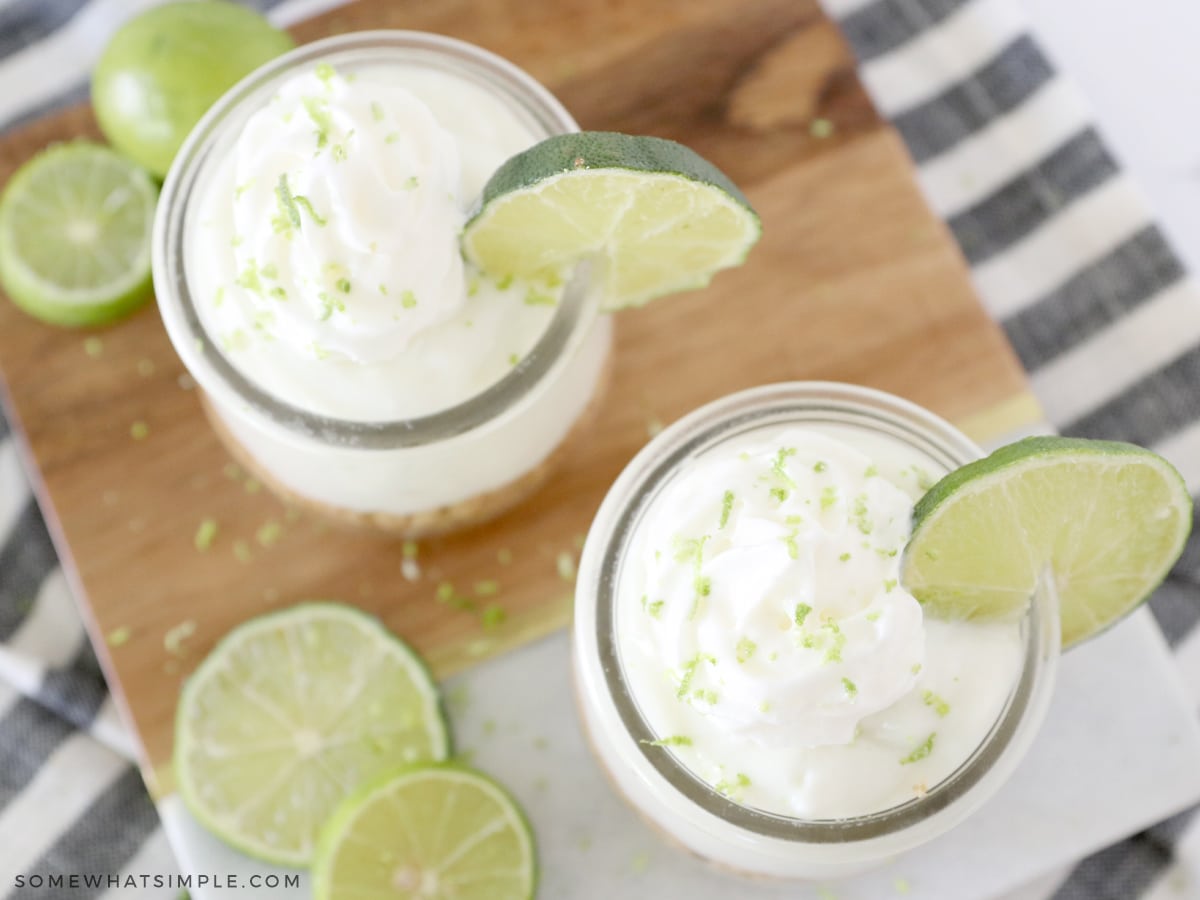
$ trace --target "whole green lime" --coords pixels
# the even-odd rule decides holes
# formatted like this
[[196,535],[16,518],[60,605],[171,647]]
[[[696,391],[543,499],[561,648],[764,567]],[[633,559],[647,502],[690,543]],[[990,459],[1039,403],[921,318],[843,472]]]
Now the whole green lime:
[[116,148],[160,178],[165,174],[189,131],[224,92],[260,65],[294,47],[293,40],[250,9],[222,0],[189,0],[153,8],[124,24],[109,42],[93,74],[92,95],[96,116],[105,135]]

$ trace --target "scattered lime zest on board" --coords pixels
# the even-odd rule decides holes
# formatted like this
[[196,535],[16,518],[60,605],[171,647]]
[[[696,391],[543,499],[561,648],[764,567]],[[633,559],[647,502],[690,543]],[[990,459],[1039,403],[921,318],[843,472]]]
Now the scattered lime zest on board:
[[[150,241],[158,190],[146,172],[107,148],[84,141],[51,146],[22,166],[10,179],[0,199],[0,283],[14,303],[33,316],[51,324],[69,326],[99,325],[110,322],[141,306],[151,296]],[[88,356],[98,357],[104,348],[100,338],[93,336],[84,341]]]
[[553,136],[505,162],[484,187],[480,209],[463,230],[463,250],[468,259],[503,284],[514,276],[532,282],[554,279],[586,257],[602,258],[600,273],[604,287],[603,309],[610,311],[642,305],[659,296],[706,286],[715,272],[741,264],[761,234],[761,222],[743,194],[720,170],[685,146],[664,139],[607,132],[583,132]]
[[1034,437],[1003,447],[987,457],[955,470],[933,485],[913,510],[914,529],[903,559],[902,582],[935,618],[1009,622],[1019,617],[1028,607],[1043,571],[1051,574],[1060,605],[1063,647],[1069,647],[1102,631],[1140,605],[1163,580],[1183,551],[1192,523],[1192,501],[1182,477],[1166,459],[1132,444],[1056,437]]

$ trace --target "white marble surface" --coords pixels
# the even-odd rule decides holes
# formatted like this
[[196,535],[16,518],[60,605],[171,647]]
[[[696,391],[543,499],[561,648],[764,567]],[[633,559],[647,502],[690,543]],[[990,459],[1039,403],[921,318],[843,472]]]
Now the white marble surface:
[[[1200,731],[1177,672],[1148,613],[1144,610],[1108,634],[1064,657],[1048,722],[1011,781],[982,810],[955,831],[872,874],[835,884],[808,887],[751,883],[716,871],[658,837],[617,797],[587,749],[573,704],[565,633],[473,669],[447,686],[457,745],[479,767],[501,779],[527,808],[538,838],[543,877],[540,896],[557,900],[631,900],[687,897],[691,900],[827,900],[876,900],[906,892],[915,900],[994,900],[1092,850],[1200,799]],[[266,869],[224,847],[196,826],[175,797],[161,805],[164,822],[186,872],[249,875]],[[308,895],[303,885],[295,891],[258,889],[255,896],[297,899]],[[192,889],[195,900],[217,900],[220,889]]]

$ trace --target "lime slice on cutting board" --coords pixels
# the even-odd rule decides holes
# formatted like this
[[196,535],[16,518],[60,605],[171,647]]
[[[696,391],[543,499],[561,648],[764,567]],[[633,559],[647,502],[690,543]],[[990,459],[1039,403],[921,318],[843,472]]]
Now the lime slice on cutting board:
[[665,139],[604,132],[582,132],[551,137],[505,162],[485,186],[479,212],[465,225],[462,247],[468,259],[498,279],[510,276],[534,281],[555,279],[585,256],[604,259],[604,308],[609,311],[643,304],[660,295],[706,286],[715,272],[741,264],[761,233],[761,222],[745,197],[720,170],[685,146]]
[[422,662],[411,649],[372,618],[350,607],[316,602],[255,618],[236,628],[220,642],[185,685],[177,712],[174,765],[181,796],[194,815],[219,838],[254,857],[286,865],[301,866],[309,863],[321,826],[347,795],[380,774],[410,763],[445,759],[451,747],[436,688]]
[[141,305],[150,296],[150,241],[158,190],[145,171],[105,147],[83,141],[52,146],[22,166],[9,181],[0,200],[0,282],[13,301],[29,313],[49,323],[69,326],[94,325],[110,321]]
[[902,582],[932,616],[944,619],[1013,620],[1026,610],[1041,573],[1049,568],[1058,594],[1064,647],[1094,636],[1141,604],[1165,577],[1182,552],[1191,527],[1192,502],[1181,476],[1166,460],[1140,447],[1123,443],[1040,436],[1017,442],[949,474],[927,492],[913,510],[914,529],[903,559]]
[[493,781],[475,771],[457,765],[417,766],[391,775],[361,790],[338,809],[322,833],[313,868],[313,888],[315,900],[531,900],[535,892],[537,870],[531,829],[514,800]]

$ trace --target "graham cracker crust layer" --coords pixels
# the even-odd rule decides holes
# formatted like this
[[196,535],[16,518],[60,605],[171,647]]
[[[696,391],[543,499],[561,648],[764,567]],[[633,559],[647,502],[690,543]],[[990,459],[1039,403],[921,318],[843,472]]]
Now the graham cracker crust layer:
[[201,405],[215,433],[236,462],[283,501],[302,510],[314,513],[336,525],[353,530],[413,539],[437,536],[477,525],[499,516],[535,492],[570,455],[597,418],[610,380],[612,362],[605,360],[592,397],[563,439],[542,461],[513,481],[494,489],[445,506],[407,514],[356,511],[307,498],[281,482],[243,447],[229,430],[204,393],[200,391]]

